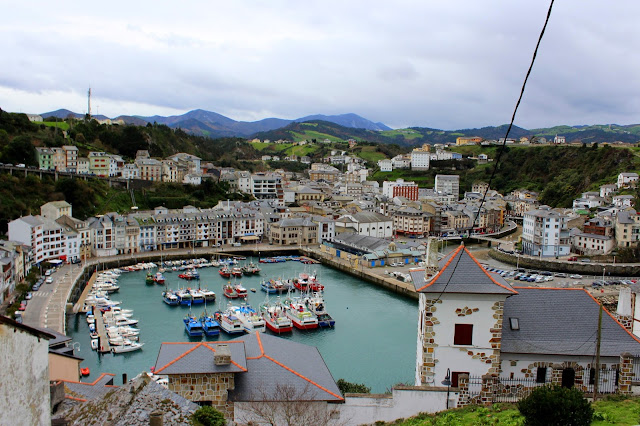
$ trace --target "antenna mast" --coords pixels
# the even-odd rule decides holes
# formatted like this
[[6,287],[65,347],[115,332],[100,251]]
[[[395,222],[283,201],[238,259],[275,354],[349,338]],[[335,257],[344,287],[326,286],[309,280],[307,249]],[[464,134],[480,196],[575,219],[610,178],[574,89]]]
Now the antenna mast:
[[88,91],[88,119],[91,119],[91,88],[89,88]]

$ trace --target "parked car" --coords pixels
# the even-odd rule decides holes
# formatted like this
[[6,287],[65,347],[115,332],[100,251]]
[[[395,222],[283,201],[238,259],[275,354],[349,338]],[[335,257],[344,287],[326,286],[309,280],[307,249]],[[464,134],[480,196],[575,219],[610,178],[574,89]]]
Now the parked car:
[[45,281],[46,284],[51,284],[53,283],[53,279],[52,277],[48,277]]
[[583,278],[582,275],[576,274],[572,274],[571,276],[570,274],[570,278],[575,279],[581,279]]
[[573,256],[575,257],[570,257],[569,256],[568,261],[577,261],[577,257]]
[[567,278],[567,275],[564,273],[556,273],[555,276],[559,278]]
[[28,300],[32,299],[33,296],[31,292],[29,292],[25,295],[25,299]]

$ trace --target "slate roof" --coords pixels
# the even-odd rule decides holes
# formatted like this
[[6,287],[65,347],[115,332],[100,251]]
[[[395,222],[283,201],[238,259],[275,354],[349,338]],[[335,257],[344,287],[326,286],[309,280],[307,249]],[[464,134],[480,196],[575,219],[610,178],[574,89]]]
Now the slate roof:
[[[75,398],[79,398],[83,400],[88,400],[102,397],[117,387],[112,385],[114,374],[104,373],[93,382],[89,383],[70,381],[63,381],[65,386],[65,392],[67,397]],[[67,390],[71,392],[70,395]]]
[[[594,356],[596,351],[596,337],[598,325],[599,304],[585,289],[565,289],[526,287],[515,287],[519,293],[506,299],[504,309],[501,353],[553,354]],[[601,356],[618,356],[625,352],[640,354],[640,340],[628,332],[605,308],[602,318],[602,331]],[[518,318],[520,330],[511,330],[510,317]]]
[[[244,372],[247,370],[246,362],[245,347],[241,340],[222,342],[178,343],[162,343],[156,362],[154,369],[154,373],[163,375],[184,374],[200,374],[229,372],[233,373]],[[231,353],[231,363],[227,365],[215,365],[214,358],[216,347],[220,344],[227,344]]]
[[247,357],[247,372],[235,375],[235,390],[229,392],[229,399],[235,401],[245,401],[264,400],[265,395],[271,395],[272,399],[278,395],[277,386],[293,387],[296,398],[308,401],[329,401],[340,402],[344,400],[341,393],[317,348],[262,333],[257,332],[244,338]]
[[505,294],[510,295],[518,293],[499,275],[490,273],[484,269],[464,246],[460,245],[457,250],[450,253],[439,262],[439,272],[429,281],[425,282],[424,269],[410,272],[416,291],[422,293],[464,293],[487,294]]

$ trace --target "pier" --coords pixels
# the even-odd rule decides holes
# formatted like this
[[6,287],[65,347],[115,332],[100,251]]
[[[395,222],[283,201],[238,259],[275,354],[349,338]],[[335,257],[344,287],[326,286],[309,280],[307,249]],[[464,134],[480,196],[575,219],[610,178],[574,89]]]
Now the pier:
[[94,309],[94,315],[95,319],[96,331],[98,334],[98,352],[103,353],[107,353],[111,352],[111,347],[109,341],[104,324],[103,316],[99,309],[98,310]]

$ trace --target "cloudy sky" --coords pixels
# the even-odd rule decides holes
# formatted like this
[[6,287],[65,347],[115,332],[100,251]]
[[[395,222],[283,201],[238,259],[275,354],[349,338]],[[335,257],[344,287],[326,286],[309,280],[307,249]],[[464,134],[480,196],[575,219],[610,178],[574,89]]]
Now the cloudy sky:
[[[452,129],[508,124],[550,2],[542,0],[362,1],[351,0],[259,1],[201,1],[171,2],[134,0],[106,2],[38,1],[21,2],[0,0],[5,15],[0,30],[0,108],[8,111],[38,113],[64,108],[83,114],[87,110],[86,89],[92,88],[92,112],[114,117],[120,115],[174,115],[198,108],[214,111],[234,119],[251,121],[269,117],[293,119],[311,114],[338,114],[352,112],[393,127],[415,126]],[[528,129],[563,124],[631,124],[640,122],[639,31],[640,1],[563,0],[556,3],[515,123]]]

